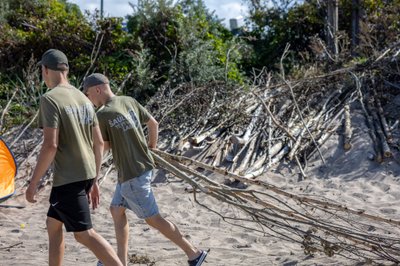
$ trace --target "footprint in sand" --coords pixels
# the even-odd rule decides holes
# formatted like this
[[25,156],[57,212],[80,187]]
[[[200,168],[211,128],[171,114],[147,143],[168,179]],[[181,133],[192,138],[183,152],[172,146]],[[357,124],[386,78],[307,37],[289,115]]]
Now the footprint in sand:
[[381,208],[380,211],[381,213],[391,215],[396,214],[397,210],[392,208]]
[[358,193],[353,193],[352,196],[365,200],[369,198],[370,197],[366,194]]

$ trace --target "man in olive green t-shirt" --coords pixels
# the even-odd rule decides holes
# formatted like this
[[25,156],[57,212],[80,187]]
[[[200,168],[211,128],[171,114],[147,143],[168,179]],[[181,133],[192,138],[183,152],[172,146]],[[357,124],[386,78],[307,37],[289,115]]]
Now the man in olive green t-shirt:
[[26,192],[26,199],[32,203],[36,203],[35,196],[39,181],[46,172],[50,165],[54,160],[54,171],[53,184],[49,199],[50,203],[46,222],[49,239],[49,265],[62,265],[65,248],[64,243],[63,224],[68,232],[73,232],[76,240],[87,247],[100,259],[107,265],[121,265],[117,255],[108,242],[93,230],[91,220],[88,199],[92,202],[94,209],[99,203],[99,189],[97,183],[97,177],[100,167],[104,145],[93,106],[81,92],[69,84],[67,77],[69,67],[67,57],[60,51],[53,48],[44,53],[40,62],[43,80],[50,90],[41,97],[39,113],[39,125],[43,130],[44,140],[35,169]]
[[[110,208],[114,223],[117,242],[117,253],[123,264],[127,266],[127,258],[129,231],[129,224],[125,213],[126,209],[132,210],[139,218],[144,219],[146,223],[160,231],[166,237],[178,246],[187,254],[189,266],[200,266],[207,255],[207,251],[202,251],[193,246],[179,231],[176,225],[161,216],[151,188],[151,179],[154,163],[149,149],[155,149],[158,137],[158,123],[149,113],[149,112],[134,99],[126,96],[115,96],[110,88],[108,78],[101,74],[96,73],[87,77],[84,81],[84,92],[94,105],[101,108],[97,113],[101,131],[105,144],[105,149],[111,148],[115,165],[118,171],[118,180]],[[148,125],[149,139],[148,144],[142,128],[142,124]]]

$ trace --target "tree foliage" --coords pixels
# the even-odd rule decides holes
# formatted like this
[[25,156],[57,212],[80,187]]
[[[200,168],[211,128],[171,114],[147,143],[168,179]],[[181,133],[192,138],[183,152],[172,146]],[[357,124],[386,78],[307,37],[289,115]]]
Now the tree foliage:
[[132,74],[125,87],[125,93],[141,98],[148,98],[161,86],[188,82],[194,85],[203,84],[215,80],[227,82],[245,82],[240,66],[242,54],[239,50],[246,46],[244,42],[236,38],[225,28],[214,14],[209,12],[201,0],[184,0],[176,3],[170,0],[140,0],[136,6],[132,5],[132,14],[128,16],[128,32],[122,28],[123,18],[100,18],[98,12],[82,14],[77,6],[64,0],[37,0],[33,1],[17,0],[5,0],[9,2],[10,8],[4,17],[4,22],[0,27],[0,71],[5,75],[21,77],[27,62],[32,58],[38,60],[43,52],[50,48],[56,48],[65,52],[71,62],[70,76],[77,78],[77,86],[85,75],[95,71],[104,73],[119,84],[127,77],[128,73]]
[[131,58],[126,52],[125,49],[130,40],[127,33],[121,27],[122,18],[111,18],[100,19],[99,14],[82,14],[77,6],[66,1],[48,0],[25,1],[21,0],[10,1],[10,11],[5,14],[5,22],[0,27],[0,70],[3,74],[20,76],[28,61],[32,58],[39,60],[44,51],[50,48],[56,48],[61,50],[68,56],[71,67],[70,71],[72,76],[82,78],[90,65],[92,71],[104,72],[116,79],[119,80],[129,72]]
[[67,53],[70,58],[74,58],[83,53],[87,53],[91,48],[91,44],[90,40],[94,38],[94,33],[77,6],[60,1],[52,0],[47,1],[41,0],[32,1],[16,0],[9,0],[10,11],[5,16],[6,23],[2,24],[0,28],[0,69],[2,73],[10,74],[13,73],[18,75],[31,57],[37,58],[46,50],[50,47],[61,49]]
[[[366,0],[361,2],[361,14],[360,45],[357,50],[361,56],[369,57],[377,50],[379,51],[394,44],[399,41],[400,19],[400,0],[394,0],[390,1],[382,0]],[[348,10],[349,3],[343,0],[343,6],[348,8],[343,10]],[[344,28],[349,28],[351,25],[343,25]],[[347,17],[348,13],[344,13],[343,18]]]
[[255,55],[252,61],[248,63],[250,66],[260,68],[266,66],[272,70],[276,69],[275,64],[279,61],[287,43],[291,44],[292,56],[292,60],[297,62],[300,58],[300,52],[309,50],[310,39],[316,36],[323,37],[324,31],[324,16],[323,11],[318,5],[319,1],[315,0],[308,0],[300,4],[292,0],[261,1],[253,0],[248,0],[249,8],[248,27],[252,30],[245,34],[250,37],[250,44],[254,46]]
[[128,29],[135,43],[141,43],[146,51],[153,55],[150,59],[149,66],[154,76],[156,87],[166,83],[173,85],[183,82],[187,82],[197,85],[216,80],[242,82],[243,78],[239,66],[241,58],[239,50],[245,46],[244,42],[237,39],[229,32],[213,14],[209,12],[201,0],[190,0],[180,1],[175,4],[171,1],[160,0],[156,1],[140,0],[136,6],[132,6],[134,10],[133,14],[128,17]]
[[[66,53],[70,61],[72,78],[78,86],[85,75],[94,72],[103,72],[119,85],[131,73],[124,89],[125,93],[142,99],[150,97],[161,87],[173,87],[183,83],[199,86],[215,81],[242,84],[246,83],[246,74],[253,73],[251,69],[266,67],[270,70],[277,70],[277,66],[286,44],[290,43],[291,52],[285,61],[288,68],[300,62],[312,61],[313,43],[315,37],[325,40],[326,9],[325,1],[315,0],[296,1],[292,0],[246,0],[250,10],[246,26],[236,36],[227,30],[215,14],[209,11],[202,0],[139,0],[136,5],[132,5],[132,12],[127,18],[127,31],[122,26],[123,18],[100,18],[99,13],[82,13],[76,5],[64,0],[4,0],[9,8],[7,12],[1,11],[0,38],[0,79],[3,89],[11,86],[8,82],[16,77],[20,80],[24,80],[28,62],[37,61],[43,52],[50,48],[58,48]],[[362,17],[360,43],[358,54],[365,57],[373,52],[374,47],[385,47],[398,40],[400,0],[389,1],[383,0],[373,1],[361,1]],[[351,38],[351,15],[353,8],[351,0],[340,0],[339,11],[339,29]]]
[[[313,41],[316,37],[323,41],[326,40],[327,1],[313,0],[296,1],[292,0],[245,0],[249,7],[248,27],[252,30],[245,34],[250,37],[249,43],[254,47],[255,57],[247,64],[252,67],[262,67],[266,66],[274,71],[287,43],[289,43],[292,53],[288,65],[303,63],[316,58],[304,56],[311,53]],[[353,0],[339,0],[339,38],[342,38],[341,51],[349,58],[351,48],[357,51],[358,56],[369,57],[378,47],[388,47],[398,39],[399,22],[400,1],[372,0],[359,1],[361,6],[354,6]],[[360,9],[360,43],[359,47],[350,47],[350,40],[352,36],[352,12],[356,9]]]

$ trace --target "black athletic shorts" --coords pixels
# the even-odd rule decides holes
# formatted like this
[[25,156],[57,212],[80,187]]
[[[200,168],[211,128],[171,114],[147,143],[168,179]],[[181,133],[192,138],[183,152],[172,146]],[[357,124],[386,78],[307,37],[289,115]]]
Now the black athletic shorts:
[[52,188],[49,201],[50,205],[47,216],[60,221],[64,224],[67,232],[79,232],[88,230],[92,228],[92,224],[90,214],[90,207],[88,201],[87,194],[93,184],[94,178],[89,180],[86,180],[72,183]]

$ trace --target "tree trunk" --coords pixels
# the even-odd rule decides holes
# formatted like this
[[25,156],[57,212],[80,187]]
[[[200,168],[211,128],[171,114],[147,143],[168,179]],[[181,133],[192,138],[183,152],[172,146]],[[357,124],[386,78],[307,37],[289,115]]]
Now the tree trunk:
[[338,53],[337,35],[338,29],[338,7],[339,3],[338,0],[328,0],[328,15],[327,36],[327,41],[329,48],[332,53],[332,54],[337,55]]
[[352,55],[355,56],[356,54],[355,50],[359,44],[359,40],[360,22],[360,10],[361,8],[360,4],[360,0],[352,0],[352,37],[351,41],[352,47]]

